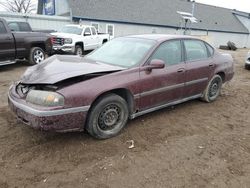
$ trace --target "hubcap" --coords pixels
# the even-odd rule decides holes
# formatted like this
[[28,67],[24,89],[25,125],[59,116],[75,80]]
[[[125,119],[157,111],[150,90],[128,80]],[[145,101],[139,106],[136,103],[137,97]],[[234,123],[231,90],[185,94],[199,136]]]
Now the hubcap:
[[217,78],[216,80],[213,80],[215,81],[211,84],[209,92],[209,97],[212,98],[217,96],[219,91],[220,86],[220,82]]
[[78,48],[76,52],[76,56],[77,55],[81,56],[83,54],[82,49]]
[[98,120],[98,124],[100,129],[105,130],[112,130],[114,128],[120,123],[121,119],[121,108],[116,105],[108,105],[108,106],[104,108],[102,112],[100,114]]
[[211,93],[212,95],[216,95],[216,94],[218,90],[218,84],[216,83],[214,83],[211,88]]
[[38,64],[42,62],[45,58],[44,53],[40,50],[36,50],[34,54],[34,61]]

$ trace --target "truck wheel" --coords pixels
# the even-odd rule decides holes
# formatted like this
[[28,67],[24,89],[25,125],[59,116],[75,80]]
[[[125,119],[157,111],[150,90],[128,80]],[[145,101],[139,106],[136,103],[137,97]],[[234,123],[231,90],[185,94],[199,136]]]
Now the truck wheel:
[[128,106],[125,100],[121,97],[112,93],[101,98],[95,103],[90,112],[88,118],[86,126],[86,130],[87,130],[89,134],[98,139],[107,139],[116,136],[123,129],[127,122],[129,113]]
[[250,64],[245,64],[245,68],[246,70],[250,70]]
[[103,40],[102,44],[104,44],[108,42],[106,39],[104,40]]
[[33,65],[41,63],[44,59],[45,61],[45,57],[46,55],[43,49],[39,47],[35,47],[31,48],[29,59],[29,64]]
[[215,75],[210,81],[207,86],[207,87],[204,92],[203,95],[202,100],[203,100],[209,103],[215,101],[218,97],[220,95],[222,84],[222,79],[219,75]]
[[78,45],[76,45],[75,50],[75,55],[82,56],[83,54],[83,50],[82,46]]

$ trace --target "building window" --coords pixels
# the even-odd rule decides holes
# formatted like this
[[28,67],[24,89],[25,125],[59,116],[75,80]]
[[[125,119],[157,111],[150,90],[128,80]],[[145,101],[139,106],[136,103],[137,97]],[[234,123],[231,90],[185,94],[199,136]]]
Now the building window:
[[91,26],[95,27],[97,32],[99,32],[99,23],[95,23],[93,22],[92,21]]
[[107,24],[106,27],[106,33],[110,34],[110,36],[114,37],[114,25],[112,24]]

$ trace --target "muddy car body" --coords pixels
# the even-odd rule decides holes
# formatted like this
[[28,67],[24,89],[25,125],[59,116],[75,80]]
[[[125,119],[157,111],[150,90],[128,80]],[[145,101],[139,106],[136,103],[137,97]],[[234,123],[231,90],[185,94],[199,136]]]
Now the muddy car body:
[[143,35],[139,36],[122,37],[115,39],[85,57],[65,56],[53,56],[42,63],[28,69],[19,82],[12,85],[9,92],[9,105],[20,120],[33,127],[44,130],[53,130],[58,132],[77,131],[87,130],[93,136],[97,138],[109,138],[119,133],[129,119],[169,106],[197,98],[201,98],[208,102],[212,102],[218,97],[222,84],[232,79],[234,73],[232,56],[225,54],[221,54],[204,41],[190,37],[182,36],[158,35]]

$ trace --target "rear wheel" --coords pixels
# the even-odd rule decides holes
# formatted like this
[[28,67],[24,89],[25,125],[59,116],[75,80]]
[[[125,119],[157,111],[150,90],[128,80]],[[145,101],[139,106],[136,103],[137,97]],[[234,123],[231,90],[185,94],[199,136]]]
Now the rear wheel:
[[102,44],[104,44],[108,42],[107,40],[103,40]]
[[127,104],[125,100],[121,97],[117,95],[113,94],[109,94],[99,99],[94,105],[91,110],[87,121],[86,128],[89,133],[89,134],[98,139],[105,139],[113,137],[120,133],[121,130],[123,129],[127,122],[129,113]]
[[43,49],[39,47],[35,47],[31,48],[29,59],[29,64],[33,65],[38,64],[45,60],[46,55]]
[[219,75],[215,75],[210,81],[208,85],[207,86],[206,90],[204,91],[202,99],[207,102],[212,102],[216,100],[220,94],[222,85],[222,79]]
[[82,46],[78,45],[76,45],[75,50],[75,55],[82,56],[83,54],[83,50]]
[[250,70],[250,64],[245,64],[245,68],[246,70]]

